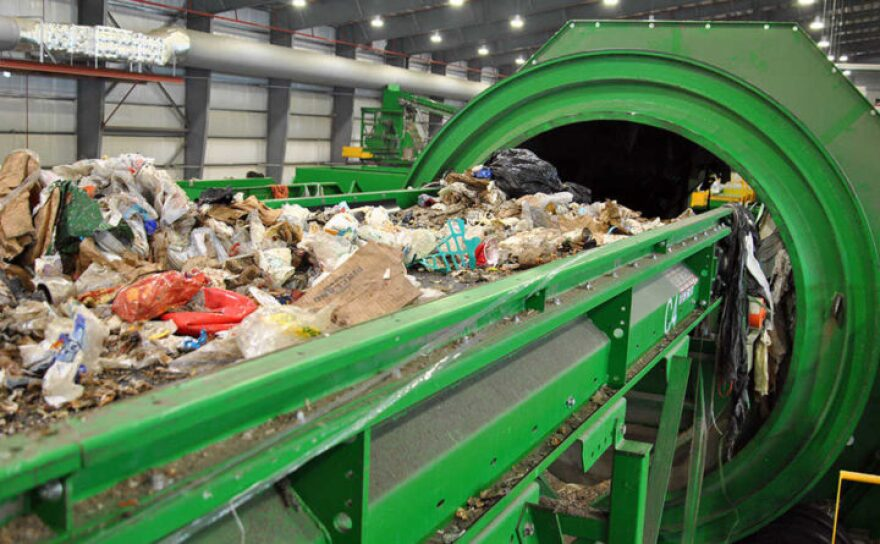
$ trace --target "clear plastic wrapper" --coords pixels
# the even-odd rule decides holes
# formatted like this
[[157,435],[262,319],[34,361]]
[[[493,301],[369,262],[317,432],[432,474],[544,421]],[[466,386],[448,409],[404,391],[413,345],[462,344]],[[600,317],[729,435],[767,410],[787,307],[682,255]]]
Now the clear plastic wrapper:
[[235,330],[236,341],[243,356],[249,359],[303,342],[326,332],[331,326],[332,307],[317,311],[306,310],[293,306],[282,306],[278,307],[263,307],[246,318]]

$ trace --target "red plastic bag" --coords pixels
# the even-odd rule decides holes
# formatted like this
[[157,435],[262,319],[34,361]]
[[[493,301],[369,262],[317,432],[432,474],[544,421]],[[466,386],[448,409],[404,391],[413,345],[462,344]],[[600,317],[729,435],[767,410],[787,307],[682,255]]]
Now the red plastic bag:
[[112,310],[124,320],[130,322],[149,320],[159,316],[171,309],[185,304],[191,300],[200,289],[210,282],[204,274],[185,275],[175,271],[171,271],[147,276],[131,284],[120,291],[113,302]]
[[206,330],[210,335],[231,328],[240,322],[248,315],[257,309],[258,305],[248,297],[231,291],[217,288],[204,288],[205,306],[210,312],[181,312],[169,313],[162,316],[162,320],[171,320],[176,324],[178,333],[194,336],[198,336],[202,330]]

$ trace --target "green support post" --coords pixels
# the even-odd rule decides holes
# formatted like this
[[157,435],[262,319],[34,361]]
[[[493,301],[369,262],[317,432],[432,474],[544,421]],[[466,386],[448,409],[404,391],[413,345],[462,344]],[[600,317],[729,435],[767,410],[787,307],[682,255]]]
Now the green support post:
[[612,474],[611,504],[609,530],[609,539],[612,544],[643,544],[645,519],[645,507],[647,495],[649,464],[651,445],[643,442],[629,441],[623,439],[615,446]]
[[666,376],[667,384],[649,477],[647,502],[646,507],[645,544],[656,543],[659,535],[661,518],[666,496],[678,434],[691,365],[688,357],[671,357],[666,364]]
[[697,371],[695,393],[695,403],[693,427],[693,436],[691,444],[689,474],[685,501],[681,542],[685,544],[696,542],[697,527],[705,468],[707,441],[708,433],[706,417],[706,396],[711,394],[712,388],[706,393],[702,365],[697,365]]

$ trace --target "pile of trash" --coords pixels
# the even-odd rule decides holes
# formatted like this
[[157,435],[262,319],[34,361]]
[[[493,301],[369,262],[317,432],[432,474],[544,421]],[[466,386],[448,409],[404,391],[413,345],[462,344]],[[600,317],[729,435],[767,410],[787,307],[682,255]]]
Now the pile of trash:
[[314,211],[290,203],[274,209],[256,199],[228,189],[206,190],[198,201],[190,201],[177,183],[145,157],[129,154],[41,170],[36,154],[20,149],[4,158],[0,180],[0,433],[13,433],[39,423],[110,402],[221,365],[252,358],[448,294],[473,281],[485,281],[661,226],[660,219],[647,219],[613,201],[590,203],[588,190],[564,185],[550,166],[527,152],[498,153],[486,164],[463,173],[451,173],[438,183],[436,195],[426,191],[413,208],[350,207],[344,203]]

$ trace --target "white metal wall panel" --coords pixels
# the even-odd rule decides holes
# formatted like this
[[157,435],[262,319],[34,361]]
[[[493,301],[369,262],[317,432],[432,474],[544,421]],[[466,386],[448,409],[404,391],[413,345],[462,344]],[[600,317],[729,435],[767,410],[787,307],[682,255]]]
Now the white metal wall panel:
[[4,155],[12,150],[26,147],[36,152],[40,157],[42,167],[49,167],[61,164],[68,164],[75,161],[75,137],[71,135],[51,135],[31,134],[27,137],[23,134],[0,134],[0,148]]
[[114,136],[105,135],[103,139],[103,147],[102,151],[104,155],[113,156],[128,153],[138,153],[155,160],[157,165],[179,164],[183,162],[183,138]]
[[203,179],[212,179],[245,178],[249,171],[253,171],[265,173],[264,165],[252,165],[217,166],[205,166],[203,173]]
[[333,95],[328,92],[320,93],[295,90],[291,90],[290,105],[290,112],[295,115],[295,113],[316,115],[332,115],[333,101]]
[[286,148],[286,164],[311,164],[323,162],[328,162],[330,159],[330,141],[288,141]]
[[267,115],[263,113],[247,111],[211,110],[208,115],[208,137],[250,138],[266,138]]
[[105,120],[109,117],[108,127],[125,127],[159,129],[182,129],[185,123],[171,107],[142,105],[123,103],[113,114],[115,104],[105,104]]
[[242,110],[266,112],[267,107],[267,89],[263,87],[248,86],[236,84],[212,81],[211,85],[210,108],[215,109]]
[[43,133],[47,132],[56,133],[72,133],[75,129],[75,101],[67,99],[29,99],[6,96],[0,96],[0,125],[3,131],[23,132],[28,130],[35,133]]
[[66,23],[75,22],[77,11],[76,2],[69,0],[2,0],[0,3],[0,15],[6,16],[25,17],[31,17],[43,19],[47,22]]
[[222,165],[261,164],[265,162],[266,150],[265,141],[260,139],[248,139],[208,138],[205,164],[213,166]]
[[74,79],[68,78],[57,78],[34,75],[25,76],[18,73],[12,73],[10,78],[0,77],[0,94],[4,95],[20,97],[27,95],[33,98],[76,98],[76,83]]
[[332,117],[304,116],[298,116],[294,115],[289,117],[288,128],[288,137],[294,139],[304,139],[329,140],[331,136],[332,124]]

